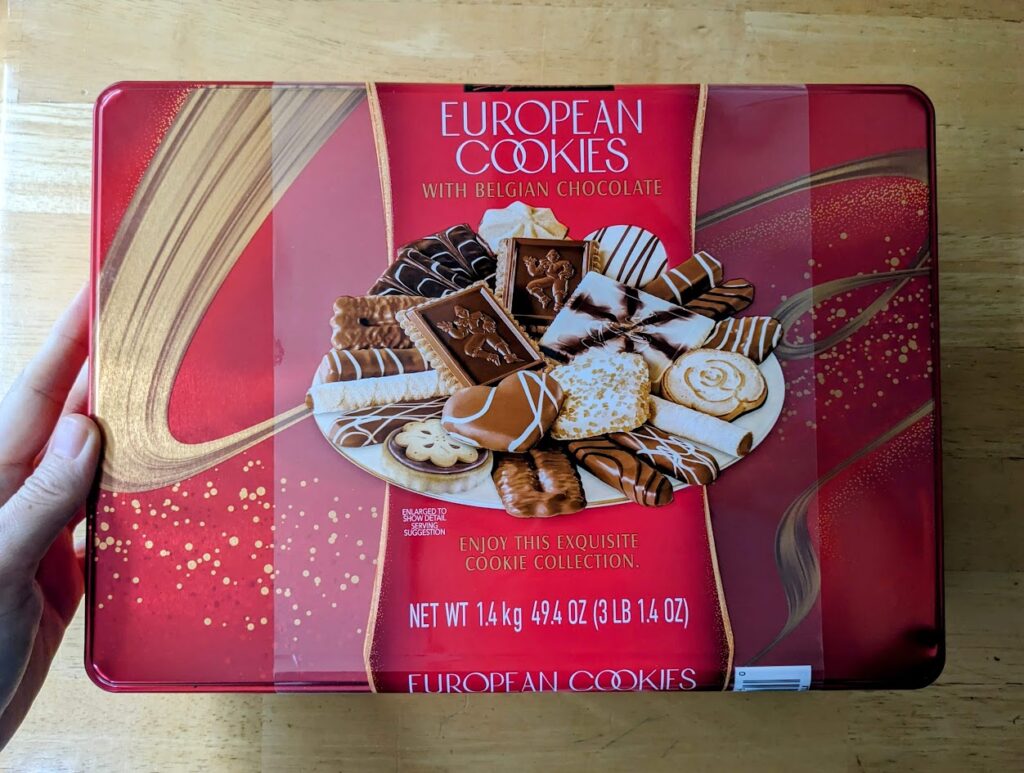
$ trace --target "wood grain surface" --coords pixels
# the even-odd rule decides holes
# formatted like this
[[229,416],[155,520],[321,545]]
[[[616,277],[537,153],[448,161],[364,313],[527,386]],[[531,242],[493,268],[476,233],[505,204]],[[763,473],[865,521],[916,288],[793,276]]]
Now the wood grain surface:
[[405,2],[94,0],[0,0],[0,393],[4,392],[87,275],[92,101],[106,84],[126,79],[307,80],[323,81],[418,80],[493,82],[910,82],[925,89],[937,107],[938,131],[943,433],[945,455],[948,664],[938,684],[923,691],[781,695],[559,695],[427,698],[404,696],[112,696],[92,686],[82,669],[83,631],[79,614],[34,711],[0,760],[0,770],[242,771],[267,770],[762,770],[1020,770],[1024,756],[1024,415],[1020,386],[1024,376],[1024,6],[1016,0],[785,0],[751,3],[644,0],[552,0],[548,2]]

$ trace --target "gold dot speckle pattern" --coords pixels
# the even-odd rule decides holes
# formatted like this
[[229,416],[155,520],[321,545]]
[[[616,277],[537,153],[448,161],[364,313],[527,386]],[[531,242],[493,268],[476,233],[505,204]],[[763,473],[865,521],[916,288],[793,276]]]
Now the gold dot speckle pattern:
[[[132,657],[149,663],[144,641],[146,631],[166,630],[169,624],[182,639],[209,648],[194,655],[199,663],[220,656],[226,664],[245,657],[259,662],[282,648],[302,654],[308,664],[319,662],[321,670],[362,670],[363,635],[373,582],[366,582],[368,552],[375,556],[380,536],[379,508],[384,502],[384,485],[351,465],[342,465],[334,454],[317,454],[317,475],[296,465],[283,475],[281,457],[254,455],[270,444],[264,443],[206,473],[155,491],[127,495],[101,490],[92,537],[92,559],[96,567],[94,615],[105,618],[96,628],[97,637],[139,636]],[[174,657],[189,657],[183,645]],[[294,429],[274,439],[280,444]]]

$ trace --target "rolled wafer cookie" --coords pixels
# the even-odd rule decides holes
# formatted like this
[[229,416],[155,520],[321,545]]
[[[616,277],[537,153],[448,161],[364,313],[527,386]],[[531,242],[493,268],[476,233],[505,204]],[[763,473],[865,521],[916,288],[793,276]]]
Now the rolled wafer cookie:
[[413,307],[427,299],[423,297],[408,295],[397,295],[373,296],[341,296],[334,301],[334,315],[331,320],[332,332],[332,347],[339,349],[366,349],[386,347],[397,349],[402,348],[413,348],[412,342],[395,319],[396,312]]
[[580,478],[575,466],[564,450],[556,446],[546,444],[534,448],[523,454],[496,453],[492,476],[496,489],[507,512],[515,517],[547,517],[577,512],[587,505]]
[[389,433],[413,421],[421,421],[440,418],[447,397],[398,402],[380,406],[372,406],[347,412],[335,420],[328,433],[328,440],[338,448],[362,447],[382,443]]
[[350,411],[371,406],[379,406],[402,402],[427,399],[451,394],[453,390],[437,371],[431,370],[417,373],[356,380],[314,384],[307,393],[306,404],[316,414],[327,412]]
[[744,456],[750,452],[753,442],[753,436],[751,432],[736,425],[654,396],[650,396],[650,424],[672,435],[676,435],[733,456]]
[[623,492],[627,498],[643,506],[654,507],[666,505],[673,501],[673,486],[667,478],[632,452],[614,443],[606,437],[596,437],[583,440],[571,441],[565,445],[577,462],[601,481]]
[[684,304],[685,308],[695,313],[717,320],[721,320],[734,315],[746,309],[753,301],[755,293],[753,285],[745,279],[731,279],[725,281],[694,299]]
[[316,380],[323,383],[338,382],[422,372],[430,368],[420,352],[414,348],[403,348],[397,349],[383,347],[371,349],[331,349],[324,357],[318,369]]
[[682,305],[721,283],[723,267],[721,263],[709,253],[701,251],[677,267],[667,269],[651,282],[641,288],[645,292],[676,304]]
[[781,338],[783,330],[780,322],[772,317],[761,316],[726,319],[718,323],[705,343],[704,347],[739,353],[759,364],[774,350]]

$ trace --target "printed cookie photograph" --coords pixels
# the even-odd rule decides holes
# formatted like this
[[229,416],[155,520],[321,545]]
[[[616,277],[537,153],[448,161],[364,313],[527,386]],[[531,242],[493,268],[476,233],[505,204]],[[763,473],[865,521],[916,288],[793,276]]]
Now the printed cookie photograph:
[[[98,107],[91,403],[107,443],[89,526],[87,672],[109,691],[233,689],[432,693],[818,690],[925,686],[937,676],[944,660],[939,503],[934,177],[929,103],[905,87],[612,86],[575,89],[393,83],[295,85],[130,83],[114,86]],[[885,122],[841,130],[851,110],[866,110]],[[196,645],[170,654],[159,643],[169,631]],[[135,166],[118,161],[121,150],[139,154]]]
[[[720,261],[704,250],[670,264],[659,236],[636,226],[607,226],[578,241],[551,209],[516,201],[501,209],[488,209],[475,229],[466,224],[451,225],[399,248],[396,259],[362,296],[339,296],[322,338],[332,346],[316,369],[305,400],[326,440],[348,461],[390,483],[444,500],[500,509],[518,517],[549,517],[628,500],[651,508],[671,504],[673,489],[712,483],[722,471],[753,451],[775,426],[784,404],[785,377],[772,352],[786,333],[778,318],[742,314],[754,301],[755,287],[744,279],[730,277]],[[420,458],[419,446],[394,447],[393,436],[422,426],[433,420],[432,444],[480,449],[468,468],[451,454],[439,461]]]
[[483,771],[487,773],[1013,771],[1024,757],[1024,521],[1020,520],[1024,372],[1021,96],[1024,7],[1009,0],[756,3],[475,0],[4,1],[0,17],[0,732],[0,772]]

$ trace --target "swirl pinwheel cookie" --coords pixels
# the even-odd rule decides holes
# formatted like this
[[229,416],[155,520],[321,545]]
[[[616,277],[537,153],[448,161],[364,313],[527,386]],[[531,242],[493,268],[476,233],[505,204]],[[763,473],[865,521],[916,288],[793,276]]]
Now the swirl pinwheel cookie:
[[432,494],[443,493],[457,493],[471,489],[489,478],[493,458],[490,452],[472,447],[450,436],[442,426],[439,418],[423,421],[413,421],[392,432],[384,444],[382,466],[397,484],[413,490]]
[[662,383],[662,393],[664,397],[678,404],[727,421],[754,410],[763,404],[767,396],[767,385],[759,368],[751,359],[734,352],[709,349],[699,349],[687,353],[677,359],[665,373]]
[[714,323],[705,317],[592,271],[587,273],[568,302],[558,313],[540,341],[542,351],[553,359],[564,362],[572,360],[585,352],[599,352],[603,354],[636,353],[642,356],[649,366],[651,383],[657,384],[666,368],[682,353],[700,346],[714,329]]

